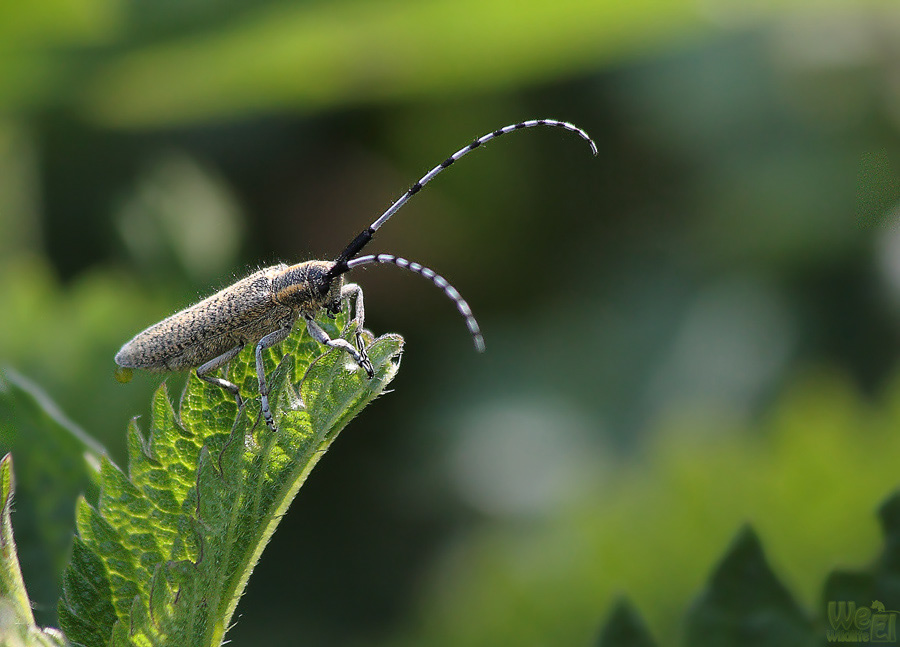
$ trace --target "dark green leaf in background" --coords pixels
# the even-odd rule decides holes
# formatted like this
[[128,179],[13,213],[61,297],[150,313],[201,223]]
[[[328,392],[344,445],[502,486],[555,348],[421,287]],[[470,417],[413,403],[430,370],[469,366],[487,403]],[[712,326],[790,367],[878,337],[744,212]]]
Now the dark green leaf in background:
[[[870,567],[857,570],[843,569],[833,572],[825,583],[821,604],[823,634],[827,636],[829,632],[845,630],[869,632],[869,626],[864,622],[858,625],[854,619],[856,609],[864,609],[863,616],[867,616],[879,607],[888,614],[885,619],[895,625],[894,639],[896,635],[897,617],[900,617],[900,494],[895,493],[881,507],[879,513],[885,544],[883,551]],[[891,622],[890,615],[895,617]]]
[[13,472],[13,462],[11,454],[6,454],[0,461],[0,647],[41,647],[62,646],[66,644],[60,632],[54,629],[42,630],[36,626],[18,562],[10,517],[15,487]]
[[74,504],[79,495],[95,496],[94,478],[104,449],[63,415],[47,396],[33,383],[9,368],[0,371],[0,452],[14,455],[19,474],[15,526],[24,575],[31,594],[39,624],[56,624],[55,601],[59,596],[62,572],[68,559],[74,525]]
[[819,644],[812,632],[812,624],[798,604],[772,571],[765,557],[762,546],[755,532],[748,526],[741,530],[724,558],[713,573],[707,586],[688,614],[685,644],[694,647],[799,647]]
[[646,626],[638,613],[626,599],[621,598],[614,605],[600,635],[597,647],[656,647],[656,644]]

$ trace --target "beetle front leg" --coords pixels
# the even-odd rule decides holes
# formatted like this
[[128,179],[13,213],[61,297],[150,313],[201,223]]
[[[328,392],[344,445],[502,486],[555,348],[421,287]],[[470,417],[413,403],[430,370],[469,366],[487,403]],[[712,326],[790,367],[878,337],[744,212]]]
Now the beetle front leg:
[[288,326],[266,335],[260,339],[256,346],[255,355],[261,401],[261,411],[266,423],[273,432],[277,432],[272,412],[269,403],[269,390],[265,373],[262,353],[266,349],[279,343],[289,337],[292,327]]
[[338,348],[349,354],[353,359],[367,374],[369,378],[374,377],[374,369],[363,348],[358,349],[344,339],[331,339],[329,335],[316,323],[312,317],[308,315],[303,315],[307,323],[307,329],[311,337],[318,342],[331,348]]
[[365,312],[364,308],[363,293],[361,288],[358,284],[352,283],[345,284],[341,291],[341,299],[349,299],[355,297],[353,321],[355,325],[355,334],[357,347],[361,353],[365,356],[365,346],[362,334],[364,327]]

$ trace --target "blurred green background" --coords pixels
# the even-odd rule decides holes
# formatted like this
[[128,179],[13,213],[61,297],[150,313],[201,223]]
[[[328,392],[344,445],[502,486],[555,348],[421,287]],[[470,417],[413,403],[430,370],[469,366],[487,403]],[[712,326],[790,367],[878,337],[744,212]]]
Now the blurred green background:
[[[630,597],[661,645],[678,642],[682,615],[742,522],[757,528],[776,571],[811,614],[823,612],[819,592],[829,569],[872,559],[880,543],[874,509],[898,483],[900,271],[900,7],[891,2],[604,0],[523,1],[47,0],[0,4],[0,361],[41,385],[73,421],[100,440],[121,465],[128,419],[149,414],[149,394],[164,378],[139,373],[127,386],[113,380],[115,350],[137,331],[264,264],[332,257],[415,179],[471,138],[511,122],[540,116],[569,120],[587,129],[601,148],[597,159],[571,134],[548,130],[520,132],[475,153],[434,182],[381,231],[369,251],[400,254],[427,264],[451,280],[472,305],[485,333],[488,352],[478,356],[451,304],[425,282],[388,267],[357,271],[373,332],[401,332],[409,344],[393,392],[365,410],[308,481],[257,567],[230,636],[236,644],[303,645],[590,645],[617,594]],[[54,624],[58,581],[24,546],[23,567],[40,623]],[[28,515],[28,496],[19,494],[14,526]],[[291,559],[301,549],[321,555],[315,564]],[[183,377],[166,379],[175,394]]]

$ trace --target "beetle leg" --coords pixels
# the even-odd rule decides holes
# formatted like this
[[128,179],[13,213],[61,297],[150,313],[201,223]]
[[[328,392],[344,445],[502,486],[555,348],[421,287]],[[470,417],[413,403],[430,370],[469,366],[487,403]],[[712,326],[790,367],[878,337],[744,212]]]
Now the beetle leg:
[[358,351],[354,346],[343,339],[331,339],[327,333],[317,324],[311,316],[304,314],[307,324],[307,329],[312,338],[322,344],[332,348],[338,348],[348,353],[361,368],[366,371],[369,378],[374,377],[374,369],[364,350],[361,347]]
[[207,362],[196,369],[197,376],[201,379],[217,386],[225,390],[235,398],[239,410],[242,405],[242,400],[237,386],[233,383],[225,379],[209,374],[227,363],[236,356],[243,349],[244,345],[242,344]]
[[259,390],[261,398],[261,411],[267,424],[273,432],[277,431],[269,403],[269,390],[265,374],[262,354],[264,350],[279,343],[287,338],[291,332],[292,326],[289,325],[262,337],[256,346],[255,354],[256,362],[256,367],[259,383]]
[[355,296],[354,312],[355,334],[357,347],[363,356],[365,356],[365,346],[362,334],[364,327],[365,312],[362,289],[358,284],[352,283],[348,283],[341,289],[341,299],[349,299]]

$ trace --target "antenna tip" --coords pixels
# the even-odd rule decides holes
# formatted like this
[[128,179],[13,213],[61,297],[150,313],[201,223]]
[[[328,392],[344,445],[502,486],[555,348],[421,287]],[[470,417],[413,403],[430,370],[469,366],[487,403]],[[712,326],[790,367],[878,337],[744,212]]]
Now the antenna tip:
[[480,334],[475,337],[474,342],[476,351],[480,353],[484,353],[486,349],[484,339]]
[[569,122],[555,122],[563,127],[576,133],[589,144],[593,156],[598,156],[598,148],[592,137],[583,129]]

